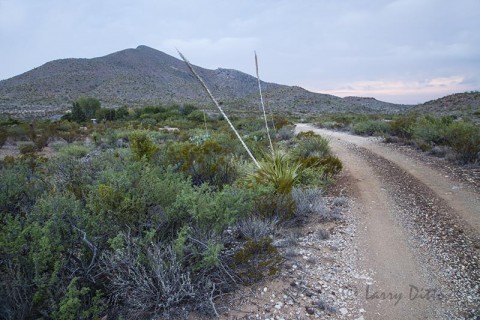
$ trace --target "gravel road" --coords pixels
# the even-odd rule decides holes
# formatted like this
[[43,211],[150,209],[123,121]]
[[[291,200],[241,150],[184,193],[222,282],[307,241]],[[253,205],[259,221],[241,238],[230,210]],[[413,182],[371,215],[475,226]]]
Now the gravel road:
[[480,194],[470,185],[451,178],[439,168],[435,168],[416,157],[412,157],[392,146],[384,144],[375,138],[368,138],[316,128],[306,124],[299,124],[296,132],[312,130],[329,139],[333,152],[342,160],[348,182],[346,187],[353,201],[352,211],[357,215],[356,229],[358,269],[370,271],[372,281],[359,283],[357,293],[360,305],[365,305],[364,319],[477,319],[480,315],[480,240]]

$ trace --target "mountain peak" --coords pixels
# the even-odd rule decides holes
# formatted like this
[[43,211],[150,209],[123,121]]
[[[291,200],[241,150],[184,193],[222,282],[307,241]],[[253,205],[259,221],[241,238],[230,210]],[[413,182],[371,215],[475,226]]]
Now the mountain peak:
[[155,49],[147,46],[145,45],[140,45],[136,47],[136,50],[143,51],[149,51],[162,52],[160,51]]
[[[90,96],[99,99],[104,107],[115,107],[127,105],[132,107],[144,105],[193,103],[199,105],[211,105],[208,97],[191,74],[183,61],[146,45],[140,45],[135,48],[125,49],[105,56],[89,59],[64,59],[51,62],[12,78],[0,82],[0,110],[42,110],[48,112],[56,112],[68,109],[75,100],[82,96]],[[383,108],[387,112],[399,111],[397,106],[378,102],[374,105],[353,103],[333,96],[310,92],[299,87],[291,87],[262,81],[262,89],[272,105],[279,111],[284,110],[307,113],[314,112],[340,112],[354,109],[366,112]],[[219,68],[214,70],[195,67],[217,98],[233,108],[252,111],[258,109],[258,86],[257,79],[251,75],[232,69]]]

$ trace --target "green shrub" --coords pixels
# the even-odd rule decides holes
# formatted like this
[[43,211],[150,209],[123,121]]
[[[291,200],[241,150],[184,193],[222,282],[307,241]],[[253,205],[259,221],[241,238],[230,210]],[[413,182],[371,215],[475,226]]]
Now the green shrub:
[[413,128],[413,139],[422,140],[428,144],[445,144],[446,140],[447,128],[453,122],[452,118],[448,117],[437,118],[429,116],[427,116],[417,121]]
[[406,139],[410,139],[412,137],[413,133],[413,128],[417,120],[417,115],[415,114],[408,114],[410,115],[398,116],[394,117],[394,118],[390,123],[390,134]]
[[313,168],[320,169],[322,173],[330,177],[332,177],[337,174],[342,170],[343,166],[340,160],[336,156],[328,155],[324,157],[309,156],[301,159],[300,162],[304,168]]
[[457,153],[461,161],[465,163],[480,161],[480,129],[476,124],[470,123],[458,121],[459,122],[454,122],[448,127],[446,135],[447,144]]
[[31,141],[28,141],[24,142],[19,142],[17,145],[20,152],[20,153],[25,155],[27,154],[31,154],[37,151],[37,149],[35,143]]
[[267,276],[272,276],[276,274],[280,263],[281,263],[282,259],[276,248],[274,247],[270,238],[265,238],[260,240],[249,240],[245,242],[241,250],[235,253],[233,258],[234,262],[234,269],[236,272],[244,282],[250,284],[263,279]]
[[0,148],[2,148],[6,141],[8,137],[8,133],[6,129],[2,127],[0,129]]
[[140,160],[145,157],[149,162],[153,157],[158,151],[159,147],[152,142],[148,137],[146,132],[142,131],[133,131],[129,137],[130,145],[133,155],[134,160]]
[[200,185],[204,183],[208,183],[213,186],[221,187],[226,184],[233,182],[237,175],[237,170],[231,154],[230,150],[224,147],[214,140],[209,139],[204,142],[197,145],[189,142],[183,143],[169,144],[165,152],[164,159],[165,166],[172,165],[182,172],[190,176],[194,185]]
[[322,157],[327,156],[330,152],[329,142],[327,139],[320,136],[316,134],[311,131],[300,133],[297,137],[299,141],[296,147],[292,150],[291,154],[293,159],[300,160],[311,156]]
[[83,145],[75,144],[69,144],[60,148],[59,151],[60,154],[66,156],[66,157],[79,158],[85,157],[88,153],[89,152],[89,148]]
[[228,226],[232,225],[239,216],[243,216],[250,212],[253,205],[253,203],[248,193],[244,190],[228,186],[224,188],[221,192],[215,192],[206,184],[192,189],[185,189],[177,195],[175,203],[171,207],[167,209],[169,219],[189,221],[193,221],[194,225],[207,230],[211,230],[219,234]]
[[366,135],[370,136],[375,135],[381,135],[388,132],[389,130],[389,125],[386,121],[382,121],[366,120],[368,121],[363,121],[355,123],[353,126],[353,130],[355,134],[362,135]]

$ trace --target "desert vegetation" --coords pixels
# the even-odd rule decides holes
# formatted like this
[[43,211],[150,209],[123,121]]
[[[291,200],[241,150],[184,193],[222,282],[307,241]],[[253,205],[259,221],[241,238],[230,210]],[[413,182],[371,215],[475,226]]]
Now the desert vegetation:
[[[272,243],[274,234],[283,226],[312,214],[326,214],[321,198],[322,192],[341,168],[341,162],[331,154],[326,140],[310,131],[295,138],[290,120],[277,115],[273,119],[277,127],[266,134],[264,118],[232,117],[229,124],[222,114],[204,111],[192,105],[158,105],[135,109],[123,108],[111,111],[103,108],[94,98],[83,98],[74,103],[72,112],[59,121],[38,120],[31,122],[9,119],[1,120],[0,134],[2,145],[15,146],[21,151],[15,156],[5,156],[0,166],[0,319],[34,318],[75,319],[125,318],[182,317],[193,310],[211,316],[217,315],[216,298],[242,284],[248,284],[276,274],[283,257]],[[97,124],[90,122],[91,117],[99,120]],[[247,148],[237,141],[239,135]]]
[[399,142],[409,144],[437,156],[448,157],[463,164],[480,163],[480,127],[477,123],[466,118],[460,118],[453,116],[441,116],[423,115],[415,113],[409,113],[400,115],[386,115],[382,114],[372,115],[345,114],[327,115],[313,120],[319,126],[324,128],[349,131],[358,135],[381,136],[388,142]]

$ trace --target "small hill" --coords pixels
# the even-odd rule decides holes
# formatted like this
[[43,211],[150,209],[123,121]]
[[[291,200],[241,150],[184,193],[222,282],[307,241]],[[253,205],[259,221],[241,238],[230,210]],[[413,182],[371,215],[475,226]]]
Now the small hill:
[[450,95],[434,100],[429,101],[414,107],[410,110],[422,113],[430,113],[442,115],[452,115],[462,117],[471,118],[475,120],[480,120],[480,91],[472,91],[474,92],[459,93]]
[[[130,106],[134,107],[152,104],[193,103],[209,106],[210,102],[200,86],[190,73],[184,62],[172,56],[146,46],[140,46],[134,49],[127,49],[101,57],[90,59],[67,59],[55,60],[17,76],[0,82],[0,110],[4,113],[45,113],[60,112],[70,108],[72,102],[83,96],[90,96],[99,99],[105,107]],[[274,109],[296,113],[339,112],[385,112],[390,113],[405,110],[408,106],[386,103],[370,98],[341,98],[330,95],[310,92],[300,87],[293,87],[272,83],[262,82],[262,87],[267,101]],[[218,99],[222,101],[227,108],[243,111],[257,110],[259,105],[257,78],[236,70],[219,68],[215,70],[195,67]]]

